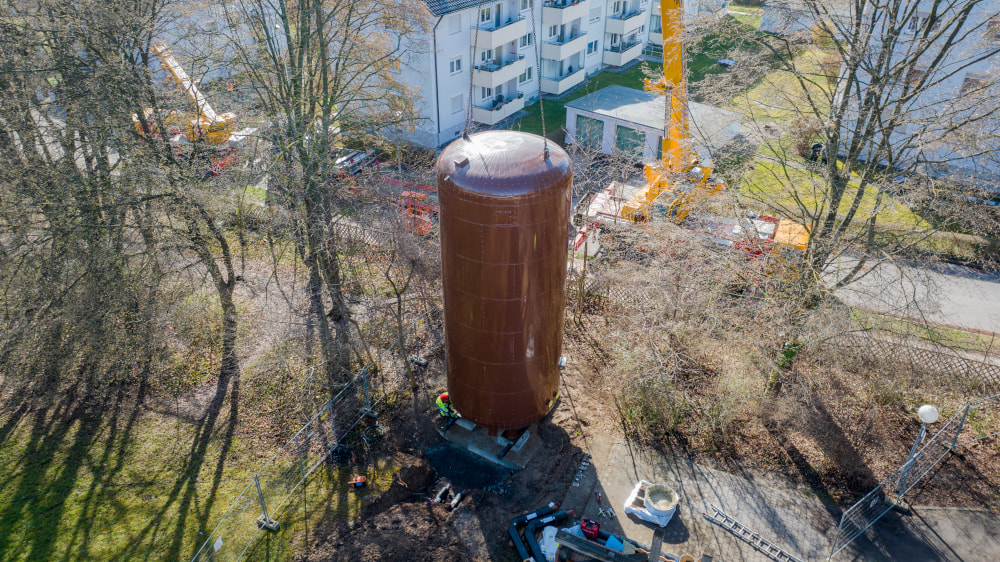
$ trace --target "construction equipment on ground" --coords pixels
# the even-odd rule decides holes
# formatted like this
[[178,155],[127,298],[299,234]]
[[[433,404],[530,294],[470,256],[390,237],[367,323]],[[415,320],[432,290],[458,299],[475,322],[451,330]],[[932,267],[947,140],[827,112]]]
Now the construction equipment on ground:
[[695,215],[681,226],[700,232],[706,233],[711,241],[718,244],[731,247],[743,253],[748,260],[760,260],[763,274],[773,275],[796,269],[809,244],[809,232],[807,227],[792,220],[748,211],[743,217],[731,218],[702,214]]
[[683,0],[661,0],[661,14],[663,42],[663,78],[657,81],[646,79],[645,86],[647,90],[666,95],[664,128],[661,161],[645,165],[644,173],[648,184],[629,199],[622,209],[620,217],[635,222],[648,220],[650,206],[657,200],[668,208],[668,217],[677,222],[682,221],[697,201],[706,195],[718,193],[725,189],[725,183],[711,176],[711,167],[701,164],[691,148],[689,128],[683,38],[684,30],[684,13]]
[[425,236],[430,233],[433,228],[432,213],[432,205],[427,202],[429,196],[425,193],[414,191],[403,191],[400,197],[401,210],[403,219],[403,226],[406,231],[419,236]]
[[157,112],[150,108],[145,108],[143,120],[133,113],[132,119],[137,130],[142,135],[164,136],[164,132],[160,130],[161,124],[166,130],[166,135],[178,156],[188,156],[192,144],[202,142],[209,150],[208,155],[211,162],[211,172],[216,173],[235,160],[237,151],[246,139],[257,131],[252,127],[235,132],[236,115],[232,113],[217,114],[213,108],[165,44],[161,42],[152,44],[152,51],[160,60],[161,68],[168,71],[170,78],[186,95],[195,108],[194,114],[162,110]]

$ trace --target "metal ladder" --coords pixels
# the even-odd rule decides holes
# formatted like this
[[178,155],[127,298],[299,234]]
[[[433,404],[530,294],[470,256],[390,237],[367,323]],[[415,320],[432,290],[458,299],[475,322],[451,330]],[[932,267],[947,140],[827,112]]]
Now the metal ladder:
[[709,505],[714,512],[711,516],[703,511],[704,518],[730,532],[772,560],[779,562],[803,562],[798,558],[791,555],[770,541],[764,538],[758,533],[738,521],[713,504]]

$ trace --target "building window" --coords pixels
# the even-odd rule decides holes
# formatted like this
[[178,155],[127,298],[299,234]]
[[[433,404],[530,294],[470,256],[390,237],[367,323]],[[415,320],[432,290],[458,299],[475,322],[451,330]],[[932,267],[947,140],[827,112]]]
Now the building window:
[[455,14],[449,17],[449,34],[458,34],[461,30],[461,14]]
[[610,44],[612,47],[617,46],[620,40],[620,35],[612,33],[611,36],[610,40]]
[[593,23],[599,21],[601,17],[601,9],[599,6],[591,9],[590,12],[590,22]]
[[641,34],[645,32],[645,25],[641,25],[639,30],[638,33]]
[[462,111],[464,106],[462,93],[452,97],[451,100],[451,111],[453,114],[458,113]]
[[533,33],[529,33],[520,37],[519,44],[521,48],[527,47],[533,44]]
[[487,23],[491,20],[491,7],[487,7],[480,10],[480,22]]
[[645,146],[645,132],[620,125],[616,126],[615,149],[627,156],[638,160],[642,160]]
[[618,14],[622,12],[623,12],[623,2],[619,0],[616,0],[613,5],[612,15],[613,14]]
[[986,39],[991,42],[995,42],[1000,41],[1000,17],[995,17],[990,19],[987,23],[985,34]]
[[548,37],[551,38],[555,37],[558,33],[558,25],[550,25],[548,29]]
[[931,31],[935,31],[940,28],[942,17],[940,16],[935,17],[933,21],[930,21],[930,12],[920,11],[917,15],[910,19],[905,30],[910,33],[915,33],[928,27],[929,25]]
[[486,49],[480,53],[481,63],[487,63],[493,61],[493,49]]
[[989,78],[988,75],[970,72],[966,74],[959,92],[959,96],[961,97],[978,94],[987,84]]
[[597,40],[587,43],[587,55],[591,55],[597,53],[599,50],[599,42]]
[[661,33],[662,29],[662,24],[660,15],[652,15],[650,21],[650,33]]
[[456,57],[450,61],[450,73],[455,74],[461,72],[462,68],[462,61],[461,57]]
[[521,0],[520,3],[520,7],[521,11],[525,11],[529,9],[533,6],[533,0]]
[[482,87],[481,90],[481,99],[484,100],[491,98],[493,93],[492,88],[486,87]]
[[527,66],[525,72],[520,75],[518,79],[519,84],[522,84],[531,80],[532,78],[532,67]]
[[593,150],[600,150],[602,146],[603,136],[603,121],[587,117],[581,115],[577,115],[576,122],[576,131],[575,140],[581,146]]

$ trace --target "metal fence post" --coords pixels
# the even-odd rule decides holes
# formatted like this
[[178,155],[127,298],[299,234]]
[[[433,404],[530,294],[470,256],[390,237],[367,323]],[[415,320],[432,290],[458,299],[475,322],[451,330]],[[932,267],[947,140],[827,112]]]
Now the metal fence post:
[[306,476],[306,472],[303,460],[299,439],[299,435],[298,432],[295,436],[295,444],[301,471],[303,478],[307,477]]
[[960,420],[953,440],[951,445],[949,446],[949,450],[953,449],[957,445],[957,440],[964,426],[965,421],[969,410],[971,406],[971,401],[964,409],[962,416]]
[[360,411],[361,415],[377,418],[378,414],[371,409],[370,404],[370,400],[368,387],[367,374],[368,367],[367,366],[362,369],[360,375],[362,379],[363,388],[364,406]]
[[336,421],[333,414],[333,401],[331,400],[328,406],[329,410],[329,414],[333,439],[333,444],[330,448],[331,451],[334,448],[339,445],[339,438],[337,432]]
[[897,496],[901,496],[905,493],[905,489],[910,471],[916,459],[919,446],[926,434],[926,423],[923,423],[918,433],[918,436],[911,449],[907,460],[904,464],[904,467],[896,490]]
[[280,528],[278,522],[270,518],[268,514],[266,504],[259,482],[258,476],[255,474],[253,478],[255,484],[263,514],[257,521],[259,528],[264,528],[272,531],[276,531]]
[[828,562],[832,560],[833,556],[840,551],[837,549],[839,537],[840,538],[844,523],[844,519],[846,514],[842,514],[841,520],[838,525],[836,533],[831,545],[831,551],[827,559]]

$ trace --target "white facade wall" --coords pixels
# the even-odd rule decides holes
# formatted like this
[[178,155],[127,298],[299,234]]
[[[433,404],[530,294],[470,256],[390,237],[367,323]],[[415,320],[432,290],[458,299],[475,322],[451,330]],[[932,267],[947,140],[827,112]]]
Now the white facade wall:
[[[1000,0],[991,0],[981,3],[970,16],[965,27],[969,35],[951,49],[931,79],[931,84],[905,107],[907,124],[896,131],[890,139],[903,165],[917,164],[917,172],[937,177],[958,176],[983,185],[1000,186],[1000,160],[998,156],[1000,133],[1000,120],[991,118],[960,126],[970,131],[968,139],[961,144],[941,135],[942,128],[954,123],[942,123],[942,115],[958,117],[957,108],[971,112],[983,112],[975,99],[966,99],[963,89],[967,79],[992,83],[995,90],[1000,72],[1000,57],[995,56],[967,64],[981,56],[984,50],[995,49],[997,39],[987,38],[988,26],[982,24],[995,17],[1000,9]],[[919,133],[921,142],[917,147],[906,148],[904,143],[913,142],[912,137]],[[991,103],[996,103],[997,91],[981,94]],[[919,7],[927,6],[927,10],[920,10],[921,17],[929,12],[931,1],[924,0]],[[904,30],[904,37],[916,37],[917,28]],[[902,41],[896,50],[901,58],[907,43]],[[845,133],[849,132],[854,121],[850,120],[845,125]],[[937,54],[932,52],[925,55],[929,58]],[[951,74],[959,65],[964,68]]]
[[615,146],[617,127],[621,126],[644,132],[645,137],[642,161],[647,162],[656,161],[659,145],[662,141],[663,130],[626,121],[609,116],[581,110],[576,108],[567,107],[567,139],[576,139],[576,124],[578,115],[602,121],[603,129],[601,152],[610,155],[615,153]]
[[[684,4],[685,22],[691,22],[699,17],[720,16],[726,14],[728,7],[728,0],[685,0]],[[662,38],[660,21],[661,15],[661,4],[659,0],[653,0],[649,11],[648,40],[651,45],[662,46]]]
[[[603,125],[603,133],[601,147],[601,152],[610,155],[614,154],[618,125],[645,133],[642,161],[648,163],[657,161],[664,131],[662,129],[572,107],[567,107],[567,116],[566,120],[567,138],[569,143],[575,143],[577,119],[578,115],[601,121]],[[701,138],[697,135],[692,135],[692,147],[701,162],[710,164],[713,160],[712,155],[713,151],[718,150],[721,146],[710,146],[713,141]],[[734,120],[717,131],[712,131],[716,142],[727,142],[740,134],[741,121]]]
[[[528,45],[520,37],[512,43],[504,43],[501,51],[492,53],[493,60],[483,60],[483,49],[476,49],[477,64],[499,62],[504,69],[509,61],[523,57],[523,62],[515,62],[523,71],[502,83],[500,90],[505,102],[520,93],[521,98],[499,110],[494,110],[497,96],[495,87],[484,100],[482,86],[473,86],[472,104],[478,108],[473,115],[500,117],[538,99],[539,93],[560,94],[579,85],[584,79],[607,68],[605,51],[630,40],[644,46],[648,37],[649,12],[654,0],[535,0],[530,4],[523,0],[503,0],[498,2],[483,2],[482,7],[490,9],[490,20],[482,24],[481,30],[492,31],[499,20],[501,29],[511,20],[523,19],[524,33],[531,34],[534,11],[535,34]],[[415,53],[410,64],[402,69],[402,78],[422,99],[414,102],[420,116],[415,130],[401,133],[408,141],[428,147],[439,147],[458,137],[464,128],[469,94],[470,72],[474,72],[473,35],[480,14],[475,6],[433,18],[433,31],[420,41],[426,45],[426,53]],[[638,12],[636,28],[623,35],[609,33],[609,15]],[[580,17],[554,22],[543,17],[546,1],[568,6]],[[495,74],[501,77],[508,77],[509,68]],[[536,55],[544,48],[544,52],[559,58]],[[480,82],[490,78],[477,74]],[[530,80],[521,81],[530,71]],[[480,121],[477,126],[494,124]],[[622,25],[617,20],[611,27]],[[456,71],[455,60],[461,61]],[[498,7],[501,16],[495,19]]]

